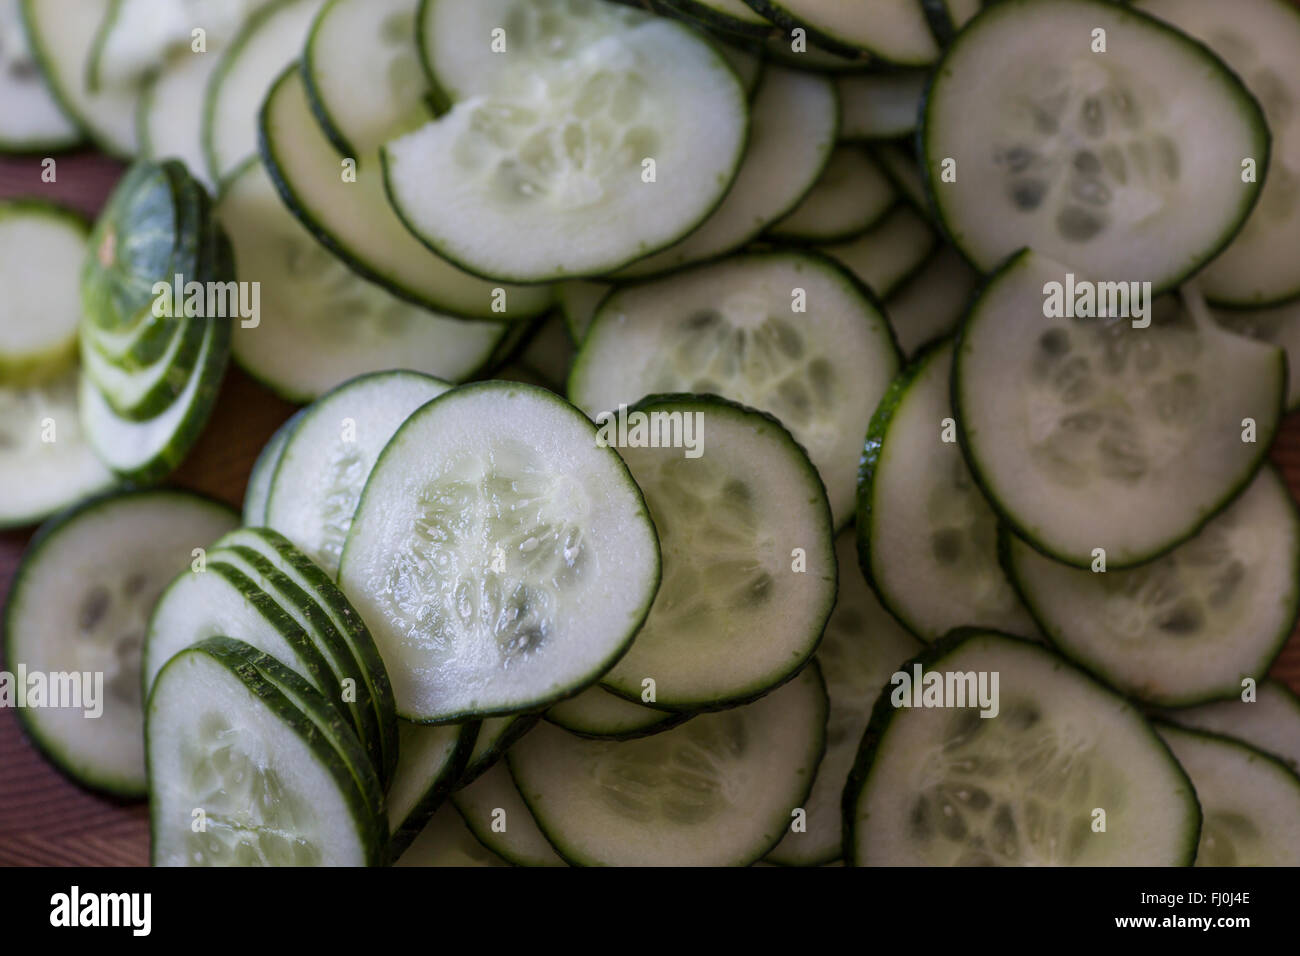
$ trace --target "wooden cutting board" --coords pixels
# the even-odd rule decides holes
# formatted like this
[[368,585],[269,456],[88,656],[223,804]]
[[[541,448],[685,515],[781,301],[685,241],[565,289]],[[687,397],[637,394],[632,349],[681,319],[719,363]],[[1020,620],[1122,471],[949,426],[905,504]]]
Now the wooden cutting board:
[[[0,709],[0,865],[145,865],[148,861],[148,816],[144,804],[125,804],[81,789],[52,768],[22,734],[12,709]],[[275,429],[295,410],[232,366],[224,384],[217,412],[194,451],[171,481],[179,486],[199,491],[238,506],[255,457]],[[58,157],[55,183],[42,182],[40,159],[0,159],[0,198],[31,195],[60,201],[94,217],[123,167],[94,153]],[[1273,451],[1273,458],[1283,469],[1293,494],[1300,498],[1300,417],[1287,419]],[[31,531],[0,533],[0,602],[6,593]],[[1300,691],[1300,639],[1293,635],[1272,673]]]

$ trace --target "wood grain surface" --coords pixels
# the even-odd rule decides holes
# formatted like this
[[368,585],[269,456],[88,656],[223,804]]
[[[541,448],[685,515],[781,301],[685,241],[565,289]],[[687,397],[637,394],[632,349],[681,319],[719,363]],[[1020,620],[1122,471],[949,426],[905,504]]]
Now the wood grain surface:
[[[143,803],[126,804],[81,789],[48,764],[22,733],[12,709],[0,709],[0,865],[145,865],[148,861],[148,815]],[[273,431],[295,410],[231,366],[213,419],[194,451],[170,482],[239,505],[253,460]],[[59,156],[56,183],[42,183],[39,159],[0,159],[0,198],[31,196],[57,200],[91,216],[96,214],[123,167],[94,153]],[[1300,498],[1300,417],[1287,419],[1271,455],[1284,472],[1292,492]],[[4,598],[31,530],[0,534],[0,602]],[[1293,633],[1272,674],[1300,691],[1300,639]]]

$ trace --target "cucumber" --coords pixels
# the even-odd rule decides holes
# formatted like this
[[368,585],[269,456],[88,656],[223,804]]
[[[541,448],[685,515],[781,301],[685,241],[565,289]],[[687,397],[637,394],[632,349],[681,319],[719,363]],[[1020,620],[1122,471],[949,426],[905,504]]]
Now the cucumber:
[[434,816],[394,865],[405,867],[465,867],[474,866],[505,867],[511,865],[485,848],[473,835],[458,812],[449,804],[445,804]]
[[[640,492],[617,453],[598,444],[595,426],[578,411],[548,391],[517,383],[487,382],[456,388],[417,410],[398,430],[371,471],[344,547],[339,577],[342,588],[371,626],[391,674],[398,713],[408,719],[439,723],[540,709],[595,682],[622,656],[644,620],[660,583],[659,542]],[[601,571],[617,568],[618,587]]]
[[836,148],[816,184],[793,211],[768,230],[768,235],[778,239],[816,243],[846,240],[862,234],[878,223],[894,203],[896,193],[890,180],[866,151],[852,146],[841,146]]
[[594,739],[630,739],[660,732],[677,725],[690,716],[650,708],[622,698],[602,688],[592,688],[573,698],[556,704],[546,712],[545,719],[571,733]]
[[[1058,656],[1038,645],[995,633],[967,629],[954,632],[899,670],[904,675],[939,674],[945,683],[965,687],[983,677],[988,691],[996,674],[998,715],[985,719],[979,706],[953,707],[960,697],[947,698],[948,706],[894,706],[890,698],[911,701],[921,687],[891,681],[877,700],[844,794],[844,855],[849,866],[976,865],[1188,866],[1194,858],[1202,818],[1191,782],[1152,728],[1130,704],[1066,665]],[[1105,832],[1093,828],[1103,820],[1095,811],[1104,810]],[[948,675],[969,675],[961,685]]]
[[675,244],[618,272],[616,279],[638,278],[661,274],[726,255],[758,237],[764,229],[791,213],[813,188],[829,162],[835,142],[838,118],[834,89],[828,79],[773,66],[766,70],[751,107],[750,140],[736,178],[719,206],[700,227]]
[[1274,304],[1300,296],[1300,264],[1283,250],[1300,247],[1300,125],[1294,113],[1300,101],[1300,76],[1294,66],[1300,59],[1300,10],[1285,0],[1247,0],[1228,6],[1208,0],[1137,0],[1135,8],[1160,19],[1204,43],[1228,65],[1256,97],[1267,119],[1273,146],[1258,205],[1234,241],[1198,275],[1198,285],[1207,298],[1219,304],[1250,307]]
[[1300,607],[1300,519],[1280,475],[1266,466],[1238,499],[1190,539],[1155,561],[1133,569],[1101,573],[1057,564],[1009,536],[1002,542],[1008,571],[1043,630],[1065,655],[1132,698],[1165,707],[1180,707],[1240,694],[1242,678],[1262,679],[1293,630]]
[[94,675],[94,685],[82,687],[83,696],[78,707],[20,706],[16,712],[27,733],[59,768],[84,785],[125,797],[145,795],[144,713],[140,676],[140,655],[147,619],[164,586],[191,560],[192,549],[205,547],[238,522],[230,509],[190,493],[171,491],[123,492],[93,499],[62,514],[43,526],[24,555],[4,609],[5,667],[46,675],[52,692],[56,675]]
[[793,69],[836,76],[868,72],[872,65],[872,61],[859,55],[845,56],[825,50],[809,42],[805,31],[798,37],[791,35],[768,38],[763,48],[765,54],[770,60]]
[[[427,5],[425,48],[438,83],[457,102],[442,118],[386,144],[382,155],[389,197],[409,229],[442,256],[474,273],[504,281],[539,282],[607,273],[676,242],[705,220],[723,198],[742,160],[749,114],[745,93],[734,71],[702,36],[680,23],[589,0],[438,0]],[[465,37],[491,37],[495,27],[515,37],[513,52],[495,56],[488,41],[466,44]],[[569,54],[559,67],[536,53],[537,32],[555,31],[540,41]],[[465,68],[477,71],[467,83]]]
[[937,59],[939,50],[918,0],[877,0],[871,4],[847,3],[842,0],[744,0],[754,9],[788,32],[797,29],[806,31],[807,39],[829,51],[846,56],[869,57],[893,64],[915,66],[928,65]]
[[820,251],[843,265],[878,296],[884,298],[891,295],[920,269],[935,250],[938,240],[934,231],[908,203],[896,203],[867,233],[849,241],[820,246]]
[[74,146],[80,139],[80,130],[63,110],[42,76],[31,49],[18,0],[0,0],[0,101],[6,104],[0,116],[0,152],[54,152]]
[[557,285],[557,300],[571,338],[576,345],[581,346],[595,317],[598,307],[607,295],[615,288],[614,284],[579,280],[574,280]]
[[[1261,108],[1235,74],[1204,46],[1129,6],[1100,0],[1016,0],[993,4],[962,31],[941,61],[926,99],[920,137],[929,191],[946,232],[972,263],[986,273],[1019,248],[1029,246],[1093,279],[1151,282],[1156,292],[1169,290],[1216,256],[1236,235],[1259,198],[1260,182],[1243,182],[1243,160],[1252,159],[1265,168],[1270,149],[1268,126]],[[1107,54],[1092,53],[1097,29],[1107,36]]]
[[952,246],[943,243],[912,276],[897,286],[885,303],[885,310],[904,356],[913,357],[924,347],[956,330],[978,285],[979,276]]
[[565,861],[556,853],[538,827],[519,792],[507,767],[499,763],[487,771],[469,786],[453,794],[452,801],[472,833],[484,846],[512,864],[523,866],[565,866]]
[[1187,310],[1171,296],[1146,303],[1149,327],[1133,328],[1130,319],[1045,318],[1048,283],[1068,284],[1066,268],[1028,251],[1013,258],[986,286],[962,324],[951,390],[960,440],[974,476],[1003,521],[1042,552],[1068,564],[1091,568],[1102,548],[1108,570],[1147,562],[1191,536],[1244,488],[1259,468],[1280,419],[1286,384],[1284,352],[1219,329],[1193,294],[1186,297]]
[[1160,734],[1193,782],[1204,818],[1195,862],[1197,866],[1216,867],[1239,866],[1300,866],[1300,778],[1277,760],[1236,740],[1161,724]]
[[[468,378],[487,362],[507,329],[503,323],[463,322],[415,306],[360,278],[315,239],[285,208],[263,166],[254,160],[229,180],[218,204],[218,214],[233,242],[240,281],[260,281],[264,321],[257,327],[236,329],[233,346],[235,357],[250,374],[288,400],[305,404],[341,383],[364,373],[404,367],[450,380]],[[309,361],[301,355],[308,348]]]
[[1281,681],[1266,678],[1252,688],[1252,696],[1247,698],[1244,689],[1238,697],[1187,708],[1158,712],[1161,719],[1188,729],[1208,732],[1236,739],[1281,760],[1294,772],[1300,772],[1300,698]]
[[893,182],[896,188],[905,200],[912,205],[913,209],[928,220],[932,218],[932,212],[920,166],[913,152],[897,141],[871,143],[870,151]]
[[364,486],[379,455],[402,423],[417,409],[452,387],[446,383],[414,372],[394,371],[362,376],[334,389],[305,411],[284,446],[272,478],[263,523],[281,533],[333,577],[337,575],[339,558]]
[[951,44],[954,37],[969,21],[975,17],[984,5],[985,0],[920,0],[932,33],[939,44],[945,47]]
[[882,399],[866,435],[859,480],[857,544],[862,569],[886,607],[912,633],[928,643],[965,624],[1032,636],[1036,627],[997,564],[997,520],[972,479],[955,439],[949,393],[953,354],[952,342],[945,342],[924,353],[898,377]]
[[387,798],[388,825],[390,832],[389,855],[395,860],[413,842],[430,821],[463,774],[479,731],[479,723],[473,722],[462,725],[430,726],[398,721],[400,757]]
[[209,323],[226,320],[196,317],[178,319],[179,325],[170,337],[165,350],[157,359],[143,368],[124,369],[103,355],[101,350],[88,342],[82,350],[83,373],[93,384],[116,414],[130,421],[144,421],[157,415],[169,407],[184,388],[192,375]]
[[[654,518],[664,558],[663,584],[634,644],[602,679],[602,685],[625,699],[638,702],[650,688],[654,707],[688,713],[729,707],[755,699],[792,678],[816,650],[835,599],[835,561],[831,517],[821,480],[805,453],[776,419],[713,396],[677,395],[648,397],[627,412],[628,434],[639,416],[656,428],[659,448],[615,438]],[[693,433],[699,444],[682,446],[673,437],[673,422],[680,423],[679,438]]]
[[499,761],[513,744],[535,727],[541,718],[537,713],[485,719],[481,722],[479,735],[475,742],[468,764],[461,778],[456,785],[457,790],[467,786]]
[[205,53],[182,54],[171,59],[143,84],[137,107],[136,121],[139,154],[142,158],[157,159],[175,158],[181,160],[192,175],[208,189],[213,190],[217,184],[210,178],[203,146],[203,107],[208,83],[220,64],[220,52],[213,50]]
[[842,849],[841,795],[876,698],[900,664],[920,651],[920,643],[897,624],[875,597],[857,569],[855,537],[850,531],[839,535],[835,546],[840,579],[837,600],[816,657],[827,686],[829,701],[826,752],[818,768],[810,796],[805,803],[804,827],[796,831],[789,827],[782,841],[765,858],[769,864],[809,866],[825,865],[841,857]]
[[0,288],[4,288],[4,299],[0,306],[0,386],[36,384],[53,377],[76,362],[77,328],[82,310],[77,292],[78,275],[87,247],[88,226],[79,215],[58,205],[38,200],[0,200]]
[[497,371],[494,377],[538,385],[560,394],[564,393],[567,379],[575,354],[574,343],[568,331],[565,318],[557,312],[536,323],[535,329],[507,366]]
[[922,71],[900,71],[895,72],[840,76],[835,79],[840,105],[840,139],[848,141],[887,140],[910,135],[917,129],[920,108],[929,74]]
[[677,11],[710,28],[741,36],[764,38],[780,32],[773,23],[748,6],[743,0],[663,0],[664,5],[672,10]]
[[1291,412],[1300,409],[1300,300],[1271,308],[1244,310],[1217,309],[1212,312],[1216,321],[1227,330],[1282,347],[1287,354],[1288,368],[1286,411]]
[[796,808],[804,807],[825,743],[827,704],[823,681],[813,664],[779,690],[747,706],[697,717],[674,729],[637,740],[618,742],[584,740],[545,722],[512,749],[506,758],[517,786],[544,835],[562,857],[573,865],[698,866],[747,865],[758,860],[780,839]]
[[271,488],[271,482],[286,442],[303,415],[302,409],[284,422],[273,434],[259,454],[252,467],[246,488],[243,506],[244,525],[256,527],[266,525],[266,506]]
[[[897,370],[898,357],[886,322],[868,294],[853,278],[830,261],[803,251],[739,256],[661,280],[618,290],[604,301],[582,347],[569,381],[570,399],[593,416],[658,392],[713,392],[775,415],[804,447],[824,480],[837,528],[851,520],[860,441],[878,401]],[[794,311],[802,303],[807,312]]]
[[[284,665],[241,642],[226,638],[212,638],[179,654],[164,669],[148,701],[146,731],[151,802],[151,859],[158,866],[209,865],[352,866],[381,864],[385,844],[379,785],[356,741],[322,735],[318,722],[330,719],[329,705]],[[298,697],[293,701],[276,684],[297,685]],[[205,829],[195,829],[195,808],[202,810]],[[364,788],[357,783],[357,773],[363,774]]]

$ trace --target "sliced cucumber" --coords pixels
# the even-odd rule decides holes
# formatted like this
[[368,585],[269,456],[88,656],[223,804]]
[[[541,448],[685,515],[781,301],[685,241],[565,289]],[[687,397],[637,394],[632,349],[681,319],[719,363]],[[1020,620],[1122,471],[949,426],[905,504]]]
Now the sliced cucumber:
[[190,379],[211,322],[226,320],[188,317],[178,320],[179,325],[169,337],[165,350],[157,359],[143,368],[133,369],[122,368],[89,342],[82,349],[83,372],[117,415],[131,421],[143,421],[158,415],[172,404]]
[[803,828],[796,830],[789,826],[783,840],[764,859],[782,865],[817,866],[837,860],[842,854],[842,817],[840,806],[842,792],[875,699],[901,664],[920,651],[920,644],[898,624],[880,604],[857,569],[855,536],[845,531],[836,541],[839,586],[837,601],[816,657],[829,695],[826,752],[816,773],[813,789],[804,805]]
[[912,205],[913,209],[928,220],[932,218],[932,212],[920,166],[910,148],[906,148],[898,142],[872,143],[870,150],[892,181],[902,196]]
[[780,67],[767,68],[752,105],[749,143],[739,170],[726,196],[705,222],[679,242],[618,272],[616,279],[633,278],[660,274],[731,253],[760,235],[764,229],[788,215],[813,188],[832,155],[838,119],[834,89],[829,80]]
[[387,797],[388,826],[391,834],[389,852],[394,859],[404,851],[427,825],[464,772],[479,731],[478,722],[461,725],[429,726],[399,721],[400,758]]
[[604,299],[613,289],[614,284],[575,280],[559,284],[557,288],[557,297],[569,334],[576,345],[581,345],[595,317],[598,307]]
[[208,82],[220,64],[220,53],[214,50],[204,53],[187,53],[173,58],[147,80],[141,91],[136,117],[139,152],[143,158],[161,159],[172,158],[181,160],[192,175],[211,190],[217,184],[210,179],[203,147],[203,108]]
[[517,788],[505,764],[496,764],[470,785],[454,794],[451,799],[472,833],[487,848],[509,862],[521,866],[565,866],[565,861],[556,853],[538,827]]
[[80,138],[80,131],[63,110],[43,78],[28,41],[19,0],[0,0],[0,101],[6,105],[0,116],[0,152],[50,152],[68,148],[76,144]]
[[682,13],[710,28],[738,35],[762,38],[779,32],[776,26],[741,0],[663,0],[665,6]]
[[[336,740],[321,733],[318,722],[330,719],[329,705],[283,665],[237,640],[213,638],[178,655],[163,671],[148,702],[146,734],[151,802],[151,854],[154,865],[181,866],[206,865],[378,865],[384,849],[383,816],[367,795],[380,792],[371,770],[364,790],[355,777],[369,768],[355,740],[347,750],[339,749],[349,738]],[[284,684],[298,684],[299,696],[295,702],[266,677],[269,672]],[[195,809],[203,810],[204,828],[195,828]]]
[[1221,330],[1206,316],[1184,311],[1171,296],[1147,303],[1149,327],[1134,328],[1129,318],[1045,318],[1048,283],[1066,284],[1066,268],[1028,251],[1014,258],[992,279],[971,308],[960,335],[952,387],[954,411],[963,448],[974,475],[1002,519],[1039,550],[1069,564],[1091,568],[1100,547],[1110,570],[1146,562],[1192,535],[1241,491],[1259,468],[1280,419],[1287,378],[1283,351]]
[[665,279],[619,290],[605,300],[579,354],[569,384],[570,397],[592,416],[657,392],[714,392],[777,416],[806,449],[825,482],[837,528],[851,519],[861,437],[880,397],[897,369],[897,354],[882,314],[851,276],[827,260],[802,252],[744,255]]
[[681,722],[689,716],[654,709],[626,700],[600,687],[587,690],[575,697],[557,704],[546,712],[545,719],[571,733],[595,739],[630,739],[667,730]]
[[956,330],[978,285],[979,276],[952,246],[945,243],[941,245],[911,277],[897,286],[885,304],[885,310],[901,349],[906,356],[915,356],[923,347]]
[[1195,862],[1197,866],[1279,866],[1292,867],[1300,865],[1300,778],[1277,760],[1236,740],[1161,724],[1160,734],[1193,782],[1204,818]]
[[272,479],[285,445],[294,428],[301,419],[303,412],[299,411],[289,418],[273,434],[256,459],[251,470],[246,489],[243,506],[244,525],[256,527],[266,525],[266,506],[270,492]]
[[506,367],[496,372],[495,377],[534,384],[562,394],[576,353],[564,316],[557,312],[538,322],[532,334]]
[[770,38],[764,45],[764,54],[773,61],[797,70],[832,75],[842,75],[866,72],[871,68],[872,61],[859,55],[845,56],[819,48],[816,44],[809,43],[805,32],[797,36],[791,35]]
[[1206,44],[1239,76],[1261,105],[1271,133],[1272,147],[1259,204],[1231,245],[1198,275],[1198,285],[1209,299],[1222,304],[1257,307],[1300,296],[1300,263],[1284,250],[1300,248],[1300,120],[1295,116],[1300,103],[1300,74],[1295,67],[1300,58],[1300,10],[1285,0],[1246,0],[1227,5],[1209,0],[1139,0],[1134,7],[1161,19]]
[[841,111],[840,136],[841,140],[887,140],[912,134],[917,128],[921,103],[929,74],[921,71],[896,72],[841,76],[836,79]]
[[499,761],[511,746],[537,725],[541,715],[530,714],[487,719],[481,722],[481,728],[463,776],[456,785],[458,789],[466,786]]
[[[229,180],[218,206],[219,216],[232,237],[240,280],[261,282],[263,319],[257,328],[240,328],[234,333],[234,356],[248,372],[290,401],[307,402],[357,375],[394,368],[408,368],[450,380],[466,379],[486,363],[507,329],[504,324],[460,321],[417,307],[360,278],[325,248],[287,211],[261,164],[254,160]],[[309,349],[310,360],[303,359],[304,348]]]
[[997,679],[997,716],[982,718],[981,704],[937,706],[894,706],[891,697],[911,702],[922,687],[893,681],[880,693],[844,795],[845,859],[851,865],[974,865],[1177,866],[1193,862],[1202,818],[1191,783],[1149,724],[1130,704],[1066,665],[1057,655],[1035,644],[988,632],[966,630],[953,633],[901,669],[903,675],[938,674],[944,684],[974,689],[970,682]]
[[870,231],[851,241],[822,246],[821,251],[846,267],[879,297],[888,297],[921,268],[935,249],[938,239],[926,221],[907,203],[898,203]]
[[780,839],[796,809],[804,806],[825,744],[827,705],[823,681],[813,664],[780,689],[751,705],[697,717],[665,733],[625,742],[588,741],[545,723],[513,748],[507,758],[515,782],[546,838],[567,861],[576,865],[698,866],[747,865],[761,858]]
[[932,32],[939,44],[946,47],[966,24],[976,16],[984,4],[984,0],[920,0]]
[[876,0],[872,3],[849,3],[842,0],[744,0],[754,9],[787,31],[803,29],[809,39],[824,49],[847,56],[872,57],[895,64],[918,66],[930,64],[938,57],[939,50],[918,0]]
[[457,388],[424,406],[406,421],[383,451],[368,480],[344,548],[339,577],[344,590],[370,625],[391,672],[398,713],[409,719],[441,722],[537,709],[572,695],[598,679],[625,651],[647,615],[660,578],[659,546],[640,492],[617,453],[598,444],[595,426],[574,408],[545,390],[520,384],[491,382]]
[[761,49],[755,45],[746,43],[742,39],[738,44],[718,43],[716,48],[737,75],[751,103],[764,75],[766,65],[761,53]]
[[446,804],[434,816],[394,865],[405,867],[463,867],[478,866],[503,867],[511,865],[484,847],[474,836],[453,806]]
[[1262,679],[1290,635],[1300,608],[1300,518],[1279,475],[1266,466],[1238,499],[1190,539],[1155,561],[1133,569],[1101,573],[1059,565],[1009,535],[1004,543],[1008,569],[1045,633],[1066,655],[1129,696],[1158,706],[1177,707],[1239,695],[1243,678]]
[[817,183],[793,211],[768,230],[769,235],[781,239],[812,242],[833,242],[848,239],[863,233],[879,222],[894,203],[896,194],[891,181],[866,151],[852,146],[841,146],[835,150]]
[[1300,409],[1300,300],[1288,304],[1267,309],[1237,310],[1218,309],[1214,311],[1214,318],[1223,327],[1237,333],[1282,347],[1286,351],[1288,362],[1288,376],[1286,406],[1288,412]]
[[1294,772],[1300,772],[1300,698],[1282,682],[1272,679],[1257,682],[1252,699],[1243,699],[1246,692],[1231,700],[1217,701],[1195,707],[1164,711],[1159,715],[1162,719],[1189,729],[1204,731],[1237,739],[1282,761]]
[[335,577],[345,540],[365,484],[378,457],[399,427],[415,410],[452,387],[442,381],[412,372],[397,371],[371,374],[350,381],[328,393],[306,411],[284,447],[272,479],[264,523],[292,541],[330,575]]
[[[1243,161],[1251,158],[1262,167],[1269,157],[1269,131],[1261,108],[1235,75],[1205,47],[1127,5],[1093,0],[1020,0],[995,4],[963,30],[944,57],[926,100],[921,135],[929,190],[951,239],[980,270],[989,272],[1009,254],[1026,245],[1095,279],[1151,282],[1157,292],[1169,290],[1214,257],[1235,236],[1259,197],[1260,182],[1244,182]],[[1098,29],[1107,37],[1108,54],[1093,53]]]

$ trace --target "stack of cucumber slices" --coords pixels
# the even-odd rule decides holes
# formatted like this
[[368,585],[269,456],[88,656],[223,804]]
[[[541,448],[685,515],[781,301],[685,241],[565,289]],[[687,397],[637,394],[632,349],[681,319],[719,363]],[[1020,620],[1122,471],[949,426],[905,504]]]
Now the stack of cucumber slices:
[[[172,866],[1300,865],[1300,699],[1272,670],[1300,615],[1300,511],[1268,454],[1300,392],[1300,96],[1300,10],[1286,0],[879,0],[0,0],[0,153],[50,155],[85,141],[131,163],[94,224],[40,197],[0,201],[0,529],[43,523],[22,560],[2,616],[4,660],[77,697],[20,710],[24,728],[54,764],[85,787],[150,802],[152,862]],[[228,360],[297,409],[253,463],[239,510],[164,483],[218,414]]]

